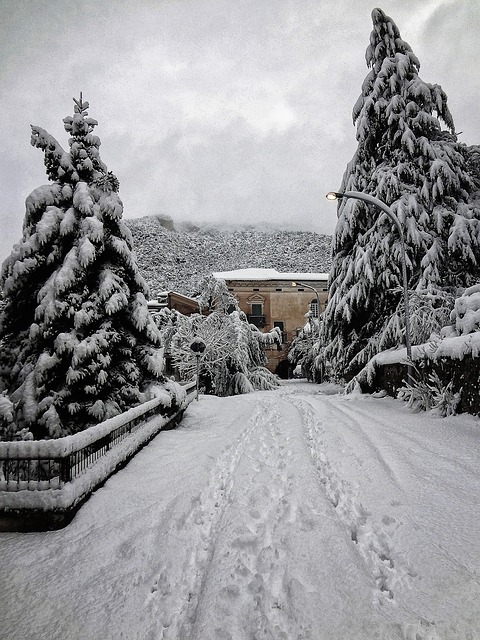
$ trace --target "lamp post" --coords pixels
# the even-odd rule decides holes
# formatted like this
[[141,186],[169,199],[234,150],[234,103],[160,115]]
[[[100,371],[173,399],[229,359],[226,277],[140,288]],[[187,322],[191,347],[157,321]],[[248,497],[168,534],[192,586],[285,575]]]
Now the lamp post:
[[317,330],[318,336],[320,332],[319,329],[320,307],[320,302],[318,293],[317,289],[312,286],[305,283],[294,281],[292,281],[291,284],[292,287],[297,286],[301,286],[309,289],[313,291],[315,294],[316,299],[317,303],[317,315],[318,325]]
[[369,194],[353,191],[346,191],[342,192],[330,192],[326,194],[326,198],[331,201],[343,198],[348,198],[357,199],[376,206],[384,212],[390,218],[397,230],[399,235],[401,252],[404,310],[405,336],[405,341],[407,356],[407,376],[409,385],[413,383],[410,328],[410,319],[408,295],[408,284],[406,264],[406,257],[405,244],[403,230],[398,219],[389,206],[377,198]]
[[196,358],[196,399],[198,402],[199,396],[199,390],[200,368],[200,358],[206,348],[205,342],[199,337],[195,337],[190,345],[190,349],[194,354]]

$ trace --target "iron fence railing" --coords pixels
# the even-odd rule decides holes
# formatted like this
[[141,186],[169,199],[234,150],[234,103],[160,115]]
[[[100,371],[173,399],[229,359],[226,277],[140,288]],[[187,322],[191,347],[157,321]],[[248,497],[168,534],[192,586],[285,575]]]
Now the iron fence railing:
[[[161,399],[157,398],[132,409],[123,414],[74,435],[53,440],[9,442],[0,442],[0,492],[37,491],[62,488],[64,484],[72,481],[82,475],[100,459],[129,436],[136,433],[150,418],[159,414],[163,408]],[[183,412],[182,407],[161,412],[174,421],[178,414]],[[193,397],[195,384],[191,383],[185,386],[187,397],[186,405]]]

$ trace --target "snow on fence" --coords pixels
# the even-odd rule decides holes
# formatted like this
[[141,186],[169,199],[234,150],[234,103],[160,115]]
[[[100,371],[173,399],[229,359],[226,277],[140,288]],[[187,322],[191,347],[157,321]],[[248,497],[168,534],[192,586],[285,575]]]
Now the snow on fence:
[[52,529],[67,524],[81,505],[91,493],[161,430],[172,428],[180,421],[187,406],[194,396],[195,383],[187,383],[179,396],[175,408],[161,415],[160,410],[165,408],[165,397],[157,397],[110,419],[76,434],[52,440],[32,441],[0,442],[0,530],[25,530]]

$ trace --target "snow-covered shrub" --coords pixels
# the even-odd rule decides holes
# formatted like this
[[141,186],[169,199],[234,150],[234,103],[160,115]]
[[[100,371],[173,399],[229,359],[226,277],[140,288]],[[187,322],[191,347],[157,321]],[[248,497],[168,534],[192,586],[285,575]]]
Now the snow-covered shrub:
[[175,322],[171,318],[166,322],[159,324],[162,333],[170,334],[168,350],[174,365],[182,379],[193,379],[197,370],[197,358],[191,346],[195,339],[201,339],[205,345],[205,351],[199,356],[200,374],[200,385],[206,393],[222,396],[232,395],[258,390],[272,389],[278,386],[278,379],[263,366],[266,360],[263,346],[282,340],[278,328],[263,334],[253,325],[249,324],[244,313],[235,310],[231,314],[214,311],[207,316],[197,314],[187,317],[175,312]]
[[450,317],[451,324],[443,328],[442,333],[443,337],[461,336],[480,331],[480,283],[466,289],[460,297],[456,298]]
[[36,438],[55,437],[78,431],[121,412],[140,402],[148,385],[162,383],[163,362],[160,333],[149,313],[147,305],[148,289],[138,270],[133,251],[131,234],[122,219],[123,206],[118,194],[118,181],[101,160],[99,154],[100,140],[92,131],[98,123],[87,115],[88,103],[80,99],[75,101],[73,117],[64,118],[64,126],[69,135],[69,150],[65,151],[54,137],[39,127],[32,127],[32,145],[44,151],[47,173],[52,183],[37,188],[27,198],[22,238],[3,265],[0,279],[4,304],[0,319],[0,392],[5,391],[13,405],[13,413],[16,432],[31,431]]
[[[478,183],[473,151],[457,141],[453,120],[447,105],[447,97],[439,85],[426,83],[418,75],[420,64],[410,47],[402,38],[394,22],[379,9],[372,11],[373,27],[365,57],[370,70],[364,81],[361,94],[352,112],[357,131],[358,148],[344,175],[340,191],[356,191],[374,195],[390,207],[402,227],[405,244],[408,287],[424,301],[416,306],[411,327],[420,340],[438,325],[445,310],[449,310],[457,289],[472,285],[480,280],[480,207],[475,193]],[[398,234],[389,217],[374,206],[352,198],[339,200],[338,218],[333,245],[333,262],[329,279],[330,287],[321,340],[334,377],[352,378],[376,352],[402,343],[404,333],[402,299],[401,246]],[[429,319],[429,304],[435,310]]]
[[441,330],[445,325],[450,315],[454,300],[452,294],[447,291],[438,292],[432,291],[413,291],[409,293],[410,323],[411,339],[414,344],[421,344],[426,343],[440,335]]
[[453,382],[451,381],[445,385],[442,384],[437,374],[433,374],[430,378],[433,398],[432,407],[432,413],[444,417],[456,414],[458,406],[460,402],[462,389],[456,392],[453,391]]
[[249,370],[248,373],[248,379],[254,390],[269,390],[279,385],[278,384],[277,379],[273,377],[270,371],[264,367],[256,367]]
[[13,404],[9,398],[4,394],[0,394],[0,419],[6,424],[13,422],[14,409]]
[[[412,344],[424,344],[439,336],[449,317],[453,303],[453,296],[448,292],[418,291],[409,291],[410,336]],[[377,333],[373,335],[364,349],[357,354],[353,361],[366,362],[379,352],[384,351],[405,341],[404,310],[403,297],[398,303],[396,308]]]
[[413,411],[430,411],[434,414],[443,417],[456,414],[461,397],[461,391],[453,392],[453,382],[443,383],[437,373],[434,372],[427,376],[427,380],[421,379],[417,380],[414,384],[408,384],[398,392],[398,398],[404,400]]
[[230,381],[230,389],[232,395],[236,395],[249,393],[254,391],[254,387],[246,374],[240,371],[236,371],[233,375]]
[[397,397],[406,402],[409,408],[416,412],[419,411],[427,411],[431,409],[432,403],[432,392],[427,382],[423,380],[419,380],[412,384],[405,383],[405,387],[399,389]]
[[[309,381],[322,378],[320,373],[322,369],[321,363],[318,362],[319,350],[319,344],[312,331],[312,326],[309,321],[292,341],[288,354],[288,359],[296,370],[300,372],[299,376],[307,378]],[[315,330],[318,332],[318,328]]]
[[4,394],[0,394],[0,440],[11,440],[17,432],[17,428],[14,419],[14,409],[13,404],[9,398]]
[[198,314],[188,317],[176,313],[176,330],[170,342],[169,351],[175,368],[183,380],[190,380],[195,377],[197,369],[197,357],[190,347],[195,338],[201,338],[206,346],[205,350],[201,356],[201,376],[202,384],[206,389],[207,393],[212,392],[217,387],[222,386],[218,380],[226,367],[226,356],[231,348],[232,334],[230,324],[225,321],[225,316],[215,313],[205,316]]

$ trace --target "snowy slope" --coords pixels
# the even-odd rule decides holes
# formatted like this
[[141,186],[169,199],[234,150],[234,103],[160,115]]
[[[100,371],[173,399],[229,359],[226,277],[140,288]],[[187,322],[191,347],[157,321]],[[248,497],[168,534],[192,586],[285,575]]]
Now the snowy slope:
[[92,496],[68,528],[58,532],[0,535],[1,598],[0,602],[1,640],[49,638],[67,640],[325,640],[451,640],[480,638],[480,539],[478,535],[480,480],[480,422],[468,415],[443,419],[409,412],[404,404],[391,398],[334,395],[335,388],[290,381],[277,390],[227,398],[205,397],[191,404],[180,429],[162,434]]
[[267,227],[196,227],[186,225],[175,227],[172,222],[156,216],[147,216],[142,218],[124,220],[132,233],[139,267],[150,288],[151,297],[156,297],[160,291],[172,289],[187,295],[198,293],[198,287],[202,279],[215,271],[225,271],[243,268],[271,268],[287,272],[327,272],[331,264],[331,236],[302,231],[281,230]]

